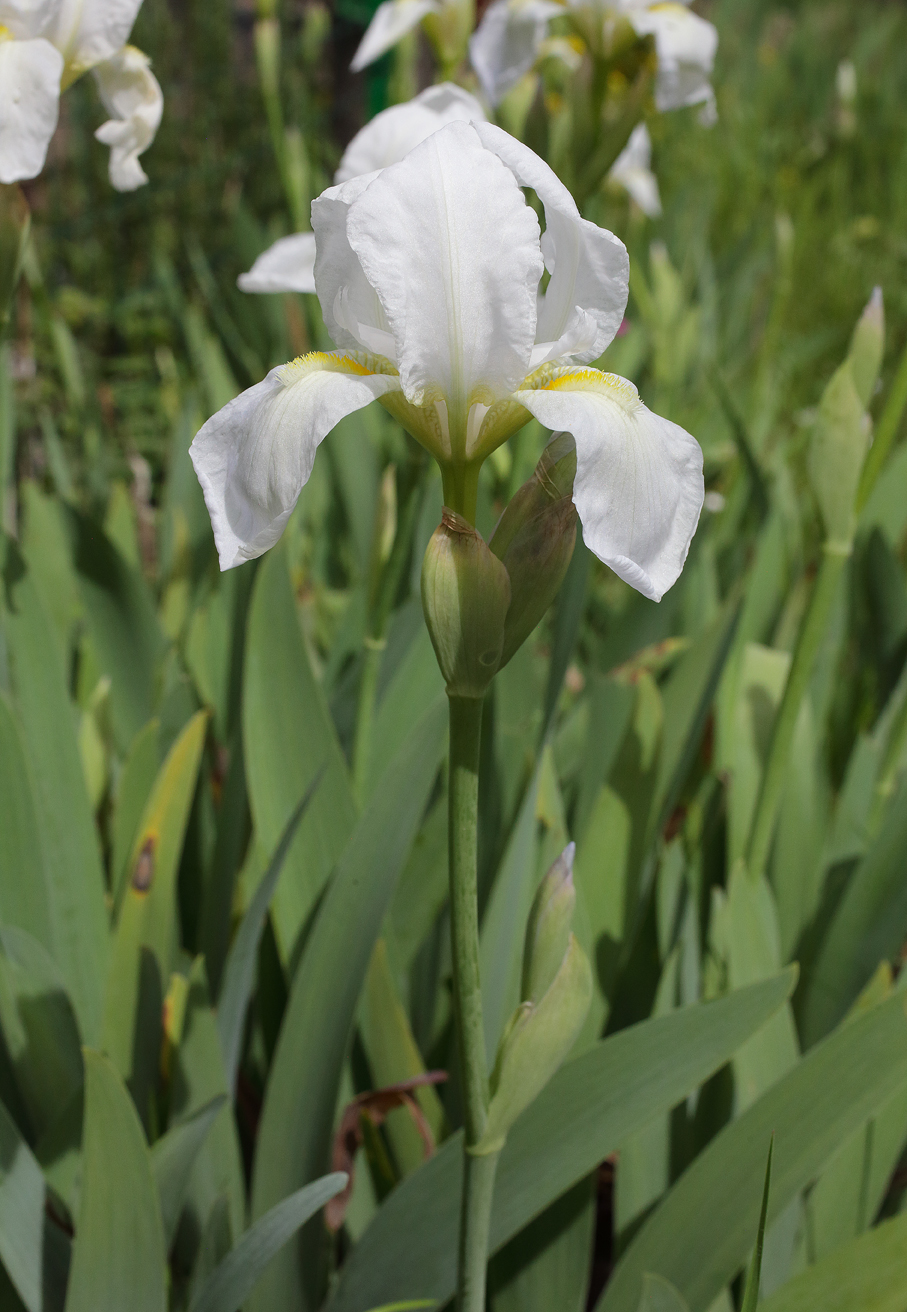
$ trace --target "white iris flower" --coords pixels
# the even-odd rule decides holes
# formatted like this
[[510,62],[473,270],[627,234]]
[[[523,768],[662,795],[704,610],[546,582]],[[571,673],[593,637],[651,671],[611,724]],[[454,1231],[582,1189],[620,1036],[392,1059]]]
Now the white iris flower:
[[0,182],[7,184],[36,177],[43,167],[49,144],[57,124],[60,93],[88,70],[93,70],[104,107],[112,117],[94,135],[111,149],[109,172],[112,185],[120,191],[132,190],[148,181],[137,158],[151,144],[162,115],[163,96],[145,55],[126,43],[142,0],[0,0]]
[[424,23],[427,35],[442,65],[454,65],[465,53],[466,43],[475,21],[475,0],[383,0],[376,10],[364,34],[350,66],[353,72],[360,72],[383,55],[417,26]]
[[650,217],[658,217],[661,213],[661,202],[657,179],[651,169],[651,141],[646,123],[640,123],[633,130],[626,146],[610,169],[608,176],[612,181],[625,189],[643,212]]
[[[574,497],[588,547],[644,595],[659,600],[681,571],[703,502],[702,452],[685,430],[647,410],[632,383],[588,366],[612,340],[623,318],[628,288],[628,252],[616,237],[581,217],[568,191],[541,158],[493,124],[455,122],[428,137],[399,163],[330,188],[312,204],[317,247],[315,281],[326,325],[339,350],[310,354],[276,369],[209,419],[196,436],[190,452],[209,510],[223,570],[261,554],[277,541],[311,472],[318,446],[340,419],[378,399],[440,463],[446,504],[472,518],[481,462],[534,415],[546,428],[572,432],[578,449]],[[522,192],[532,188],[545,208],[545,232]]]
[[552,16],[572,16],[582,34],[607,45],[608,29],[624,18],[639,36],[653,34],[658,65],[655,93],[656,107],[662,111],[703,103],[708,116],[713,114],[714,96],[709,82],[718,41],[715,27],[675,0],[540,0],[493,0],[470,42],[470,58],[490,103],[496,104],[534,64],[539,55]]
[[[448,122],[484,120],[485,114],[477,99],[457,85],[447,82],[427,89],[408,102],[390,107],[382,111],[354,136],[344,152],[334,178],[336,185],[359,175],[373,173],[401,160],[418,144]],[[237,286],[246,293],[315,292],[314,272],[316,249],[314,232],[303,232],[281,238],[258,257],[249,272],[240,275]]]

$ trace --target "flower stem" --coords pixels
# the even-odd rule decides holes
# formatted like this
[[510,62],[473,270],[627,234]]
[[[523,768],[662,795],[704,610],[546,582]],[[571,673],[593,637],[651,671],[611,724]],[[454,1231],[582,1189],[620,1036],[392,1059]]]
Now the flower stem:
[[464,517],[470,524],[475,525],[479,474],[481,461],[453,462],[441,464],[444,504]]
[[499,1152],[475,1156],[467,1151],[464,1155],[464,1170],[458,1257],[458,1279],[457,1312],[485,1312],[486,1290],[487,1252],[495,1177]]
[[477,842],[478,780],[482,700],[453,697],[449,699],[450,731],[449,820],[449,870],[454,1009],[462,1078],[465,1128],[465,1152],[458,1266],[457,1312],[484,1312],[488,1235],[497,1154],[476,1158],[468,1150],[481,1139],[486,1124],[489,1095],[480,981],[477,890]]
[[752,879],[758,879],[764,872],[767,864],[782,796],[782,791],[798,715],[830,617],[839,582],[849,557],[848,552],[826,546],[804,620],[799,633],[787,681],[773,727],[770,745],[747,850],[747,867]]

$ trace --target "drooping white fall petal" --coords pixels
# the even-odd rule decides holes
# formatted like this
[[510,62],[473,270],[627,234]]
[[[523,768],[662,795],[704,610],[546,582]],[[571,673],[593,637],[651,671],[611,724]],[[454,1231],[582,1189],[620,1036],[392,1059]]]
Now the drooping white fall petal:
[[[315,282],[328,328],[337,345],[357,354],[306,357],[276,372],[209,420],[193,442],[192,457],[203,485],[223,568],[260,554],[277,539],[312,465],[317,444],[340,417],[378,397],[444,465],[481,460],[533,415],[548,427],[574,433],[578,463],[574,499],[589,547],[634,587],[655,600],[678,578],[704,498],[701,451],[690,434],[646,409],[631,383],[577,363],[601,351],[615,333],[627,298],[627,253],[618,240],[583,220],[555,176],[532,152],[491,125],[454,122],[427,138],[399,163],[328,189],[312,206],[317,247]],[[543,237],[521,187],[533,187],[544,205],[547,227]],[[544,296],[539,295],[544,252],[551,278]]]
[[651,141],[646,123],[640,123],[634,129],[625,147],[609,171],[608,177],[626,190],[632,199],[647,216],[655,218],[661,214],[661,202],[657,179],[651,169]]
[[258,257],[249,271],[240,275],[236,282],[240,290],[249,293],[304,292],[315,293],[314,270],[316,250],[315,237],[312,232],[301,232],[279,239]]
[[718,34],[714,26],[694,13],[682,3],[666,2],[635,7],[627,14],[638,35],[654,35],[658,63],[655,93],[656,108],[662,112],[698,104],[712,104],[715,97],[710,82],[718,41]]
[[437,11],[440,7],[439,0],[383,0],[376,10],[361,41],[350,66],[353,72],[361,71],[392,48],[428,14]]
[[63,69],[63,58],[53,45],[43,39],[5,40],[0,37],[0,183],[7,184],[37,176],[44,164],[49,143],[57,125],[60,81]]
[[[450,82],[430,87],[408,102],[381,111],[353,137],[342,157],[335,175],[335,185],[365,174],[370,174],[401,160],[418,144],[447,123],[455,121],[482,121],[485,117],[480,101],[462,88]],[[299,233],[279,240],[259,256],[249,272],[239,276],[238,287],[246,293],[314,292],[315,236],[311,233]]]
[[673,584],[682,570],[701,511],[704,493],[702,452],[697,442],[684,429],[646,409],[635,387],[625,379],[590,369],[552,368],[534,387],[518,391],[515,398],[547,428],[571,432],[576,442],[577,466],[573,499],[581,521],[585,545],[630,585],[657,602]]
[[151,71],[149,58],[133,46],[125,46],[113,56],[95,67],[93,72],[103,104],[113,118],[95,131],[96,138],[111,149],[109,173],[111,183],[119,191],[132,191],[147,182],[147,177],[137,158],[151,145],[162,117],[163,97],[160,86]]
[[279,538],[312,469],[318,445],[339,420],[400,385],[394,374],[373,373],[356,359],[339,355],[312,355],[271,370],[265,379],[230,402],[199,430],[189,451],[210,515],[222,571],[238,565],[268,550]]
[[492,105],[496,105],[534,64],[546,35],[550,18],[563,13],[563,6],[550,0],[496,0],[487,8],[469,44],[470,60],[485,94]]

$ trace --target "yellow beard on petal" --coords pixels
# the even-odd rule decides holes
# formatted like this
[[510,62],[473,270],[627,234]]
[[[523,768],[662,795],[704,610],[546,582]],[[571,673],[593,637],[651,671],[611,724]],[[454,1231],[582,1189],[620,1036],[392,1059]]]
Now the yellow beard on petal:
[[591,367],[575,367],[552,364],[545,364],[526,377],[521,389],[534,390],[558,391],[578,390],[607,391],[611,399],[629,411],[635,410],[641,403],[637,389],[630,381],[612,373],[607,373]]
[[398,372],[396,367],[384,357],[361,352],[324,352],[314,351],[295,358],[280,369],[278,376],[285,386],[289,386],[305,374],[313,372],[331,372],[346,373],[361,376],[372,376],[377,374],[395,376]]

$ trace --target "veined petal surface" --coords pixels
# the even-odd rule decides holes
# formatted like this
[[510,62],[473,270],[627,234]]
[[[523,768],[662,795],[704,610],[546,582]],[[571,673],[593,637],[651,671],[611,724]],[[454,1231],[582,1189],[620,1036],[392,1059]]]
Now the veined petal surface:
[[163,96],[160,86],[151,70],[149,58],[133,46],[125,46],[112,57],[97,65],[93,72],[104,107],[113,117],[95,132],[96,139],[110,147],[109,176],[113,187],[122,192],[134,190],[149,180],[137,159],[152,143],[163,114]]
[[355,72],[361,71],[390,49],[428,14],[440,8],[437,0],[383,0],[375,12],[351,63],[351,70]]
[[66,85],[70,84],[82,73],[115,55],[126,43],[143,0],[60,0],[55,7],[55,15],[45,34],[63,54],[66,64]]
[[614,337],[622,321],[628,297],[629,261],[625,246],[614,234],[581,217],[571,194],[545,162],[526,146],[493,124],[474,125],[481,142],[510,168],[521,186],[533,187],[545,207],[546,230],[540,242],[546,265],[551,277],[539,307],[532,367],[568,356],[585,363],[598,357]]
[[581,521],[585,544],[625,581],[652,600],[659,601],[680,575],[699,518],[704,496],[702,452],[697,442],[681,427],[648,411],[630,381],[592,369],[547,368],[539,371],[513,397],[548,428],[572,432],[577,446],[577,467],[573,499]]
[[311,213],[316,242],[315,282],[325,324],[334,344],[354,351],[362,350],[382,355],[396,363],[396,344],[388,326],[383,307],[376,291],[366,276],[348,238],[347,225],[351,205],[378,175],[373,173],[361,176],[327,190],[313,202]]
[[249,271],[240,275],[236,282],[240,290],[249,293],[303,292],[315,293],[314,269],[316,254],[316,240],[313,232],[301,232],[279,239],[258,257]]
[[63,57],[47,40],[38,39],[0,39],[0,183],[7,184],[36,177],[43,167],[49,143],[57,124],[60,82],[63,69]]
[[655,92],[656,107],[661,112],[711,101],[714,95],[709,80],[711,74],[718,42],[718,34],[713,25],[673,0],[632,10],[628,17],[639,35],[653,34],[655,40],[658,68]]
[[535,337],[537,287],[542,271],[538,221],[523,197],[513,172],[480,142],[476,127],[453,122],[432,135],[401,162],[382,171],[349,207],[347,235],[368,280],[378,293],[394,342],[403,391],[412,403],[444,399],[453,426],[464,425],[473,403],[489,405],[511,393],[526,374]]
[[563,7],[550,0],[492,0],[469,43],[470,59],[490,104],[496,105],[534,64],[546,35],[549,18],[563,11]]
[[314,353],[272,370],[263,381],[242,393],[206,422],[194,438],[189,452],[210,514],[222,571],[262,554],[278,540],[312,469],[318,445],[339,420],[400,386],[395,372],[374,372],[387,364],[344,355]]
[[392,106],[380,112],[355,135],[344,152],[334,178],[336,185],[360,175],[375,172],[401,160],[417,145],[449,122],[460,121],[482,121],[486,117],[480,102],[471,94],[455,84],[447,82],[428,88],[406,103]]

